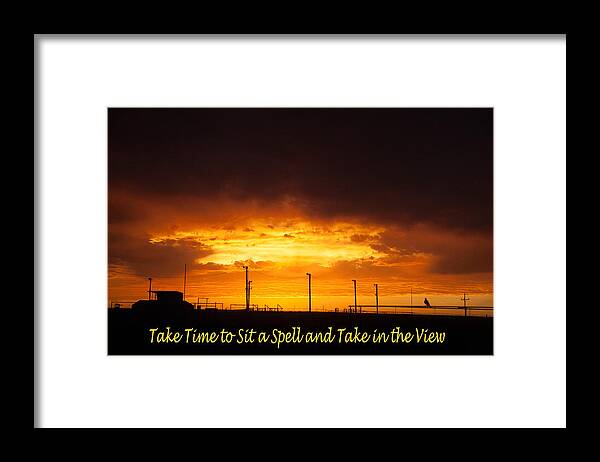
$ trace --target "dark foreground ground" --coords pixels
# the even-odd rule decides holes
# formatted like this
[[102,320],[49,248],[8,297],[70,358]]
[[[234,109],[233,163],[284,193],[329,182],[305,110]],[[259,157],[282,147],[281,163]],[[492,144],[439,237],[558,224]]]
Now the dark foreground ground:
[[[114,355],[211,354],[257,355],[262,354],[356,354],[462,355],[493,355],[493,318],[448,316],[353,314],[343,313],[208,311],[201,310],[169,319],[164,316],[143,316],[131,310],[112,310],[108,311],[108,354]],[[277,344],[270,341],[263,343],[256,342],[259,331],[268,333],[271,339],[281,338],[285,333],[292,332],[292,327],[299,327],[301,335],[310,332],[326,332],[331,325],[335,337],[341,327],[352,333],[356,327],[360,332],[390,332],[397,326],[403,332],[416,333],[417,329],[426,329],[430,332],[446,332],[444,343],[425,343],[414,340],[410,343],[338,343],[338,337],[331,343],[318,343],[294,342]],[[181,332],[184,338],[178,343],[151,343],[150,329],[156,328],[164,332],[168,326],[171,332]],[[212,343],[185,343],[185,329],[196,329],[196,333],[203,332],[216,332],[219,336],[219,341]],[[234,334],[231,343],[220,342],[220,332],[224,329]],[[237,343],[238,339],[247,338],[249,328],[255,331],[253,343]]]

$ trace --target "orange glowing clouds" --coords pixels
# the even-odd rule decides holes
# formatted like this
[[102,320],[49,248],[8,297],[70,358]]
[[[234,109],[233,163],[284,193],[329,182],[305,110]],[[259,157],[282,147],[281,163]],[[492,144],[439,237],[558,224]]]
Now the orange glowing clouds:
[[154,231],[138,231],[136,240],[129,235],[122,250],[114,248],[129,259],[121,265],[112,264],[109,271],[110,299],[133,300],[143,296],[147,276],[155,275],[154,283],[164,289],[180,288],[183,264],[187,262],[188,274],[187,293],[191,300],[207,298],[227,304],[243,301],[244,293],[242,264],[250,265],[253,303],[302,308],[306,300],[306,272],[313,273],[313,306],[328,309],[348,305],[351,294],[351,279],[359,279],[358,299],[371,301],[374,282],[379,284],[381,303],[409,303],[411,288],[415,294],[426,294],[436,303],[457,303],[459,294],[467,292],[480,304],[492,304],[492,273],[485,270],[489,262],[486,253],[491,251],[491,239],[483,235],[445,230],[418,224],[411,227],[363,223],[348,220],[316,221],[304,216],[286,217],[281,213],[261,218],[231,217],[227,220],[205,219],[204,226],[192,217],[181,217],[175,226],[162,226],[163,230],[141,223],[142,229],[153,227]]
[[282,226],[273,225],[264,221],[256,221],[238,229],[212,229],[182,230],[171,233],[155,235],[150,238],[150,243],[157,244],[168,242],[175,246],[181,240],[197,242],[209,247],[212,253],[196,259],[196,263],[213,263],[223,265],[231,265],[237,262],[251,260],[255,262],[266,261],[276,264],[280,267],[303,264],[316,264],[330,268],[336,261],[362,259],[377,257],[378,252],[369,245],[376,240],[384,228],[372,226],[371,227],[345,223],[336,223],[326,226],[317,226],[305,221],[289,222]]

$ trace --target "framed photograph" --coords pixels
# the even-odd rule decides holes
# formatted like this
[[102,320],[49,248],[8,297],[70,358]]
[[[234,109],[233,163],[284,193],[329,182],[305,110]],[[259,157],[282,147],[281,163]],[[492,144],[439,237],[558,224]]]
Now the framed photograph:
[[493,108],[108,108],[108,354],[493,354]]
[[108,35],[34,35],[34,427],[310,428],[413,428],[566,427],[566,34],[548,35],[332,36]]

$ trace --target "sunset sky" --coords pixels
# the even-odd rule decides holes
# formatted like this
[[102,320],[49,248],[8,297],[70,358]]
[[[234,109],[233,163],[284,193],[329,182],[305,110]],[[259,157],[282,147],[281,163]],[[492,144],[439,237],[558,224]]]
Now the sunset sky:
[[187,264],[187,301],[209,298],[209,302],[244,303],[244,263],[250,267],[252,303],[298,309],[307,308],[307,272],[312,273],[313,309],[345,307],[353,303],[353,278],[358,281],[358,304],[375,304],[373,283],[379,283],[379,304],[408,304],[412,287],[415,304],[421,304],[426,295],[433,305],[459,304],[464,291],[475,305],[493,305],[493,109],[112,109],[108,111],[109,183],[109,301],[133,301],[147,297],[148,277],[153,277],[153,290],[183,290],[183,267]]

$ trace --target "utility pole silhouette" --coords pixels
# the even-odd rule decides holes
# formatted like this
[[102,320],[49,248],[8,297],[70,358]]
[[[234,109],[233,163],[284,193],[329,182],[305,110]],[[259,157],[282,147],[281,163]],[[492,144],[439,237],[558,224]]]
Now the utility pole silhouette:
[[186,286],[187,272],[187,264],[184,264],[184,273],[183,290],[183,300],[185,301]]
[[251,286],[252,282],[250,279],[248,282],[248,290],[247,288],[248,296],[248,301],[247,303],[249,308],[250,304],[251,290]]
[[376,307],[376,314],[378,314],[378,309],[379,305],[378,298],[378,284],[374,284],[375,288]]
[[306,273],[306,274],[308,277],[308,309],[310,313],[311,311],[311,277],[312,277],[311,273]]
[[353,281],[354,289],[354,302],[355,300],[354,307],[354,312],[357,313],[357,297],[356,293],[357,289],[357,281],[355,280],[351,280]]
[[243,266],[243,267],[245,270],[245,281],[246,279],[245,288],[245,294],[246,302],[245,300],[246,307],[246,311],[249,311],[249,303],[248,276],[248,266]]
[[148,278],[149,282],[148,296],[148,300],[151,300],[152,280],[152,278],[150,277]]
[[465,316],[467,316],[467,301],[471,299],[469,297],[468,299],[465,292],[463,295],[463,298],[461,299],[464,303],[464,308]]

